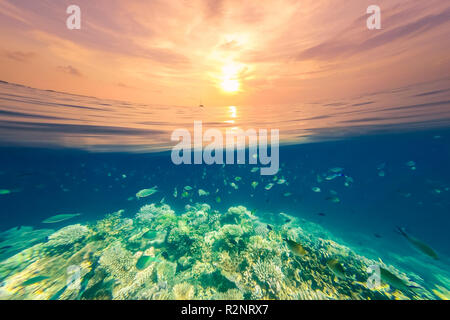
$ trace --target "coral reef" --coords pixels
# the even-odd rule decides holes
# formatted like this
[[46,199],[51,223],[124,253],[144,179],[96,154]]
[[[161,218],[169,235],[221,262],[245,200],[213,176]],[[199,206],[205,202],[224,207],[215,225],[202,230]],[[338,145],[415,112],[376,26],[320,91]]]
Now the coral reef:
[[[432,291],[422,287],[412,290],[391,289],[386,283],[378,288],[367,288],[368,266],[378,265],[387,270],[407,285],[423,285],[421,279],[412,275],[407,275],[392,266],[359,255],[347,247],[327,238],[326,231],[313,223],[285,214],[273,215],[279,218],[270,222],[270,229],[264,218],[256,215],[242,206],[232,207],[222,214],[206,204],[191,204],[186,206],[181,214],[177,214],[166,204],[150,204],[142,207],[133,219],[123,217],[122,209],[94,223],[69,225],[51,234],[46,242],[36,243],[40,238],[30,228],[8,231],[7,235],[23,234],[17,238],[19,252],[0,263],[0,274],[4,284],[0,289],[0,298],[9,299],[219,299],[227,300],[240,299],[395,299],[432,298],[445,295],[441,289]],[[77,270],[81,285],[74,288],[67,286],[68,270]],[[301,244],[307,253],[303,255],[291,251],[285,242],[286,238]],[[6,241],[12,241],[12,236],[7,236]]]

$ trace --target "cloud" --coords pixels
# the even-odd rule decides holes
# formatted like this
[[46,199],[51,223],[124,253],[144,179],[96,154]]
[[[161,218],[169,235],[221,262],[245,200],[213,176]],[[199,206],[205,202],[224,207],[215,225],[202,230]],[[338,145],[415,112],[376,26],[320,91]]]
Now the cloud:
[[63,72],[74,76],[81,77],[82,75],[80,71],[79,70],[75,68],[70,65],[66,66],[58,66],[57,69]]
[[[303,51],[297,55],[297,60],[329,60],[337,57],[350,56],[361,53],[383,46],[394,43],[398,40],[406,39],[420,33],[429,31],[450,21],[450,8],[438,14],[429,14],[415,21],[404,24],[387,30],[380,33],[367,31],[359,34],[359,40],[353,41],[346,40],[349,34],[344,34],[337,38],[330,39]],[[366,39],[369,34],[376,34],[372,38]],[[384,22],[383,25],[389,25],[388,22]],[[356,21],[361,22],[360,17]]]
[[34,52],[13,51],[5,51],[4,54],[4,56],[12,60],[14,60],[20,62],[27,62],[29,61],[36,56],[36,53]]
[[223,14],[224,10],[224,0],[204,0],[206,15],[209,18],[214,18],[219,17]]

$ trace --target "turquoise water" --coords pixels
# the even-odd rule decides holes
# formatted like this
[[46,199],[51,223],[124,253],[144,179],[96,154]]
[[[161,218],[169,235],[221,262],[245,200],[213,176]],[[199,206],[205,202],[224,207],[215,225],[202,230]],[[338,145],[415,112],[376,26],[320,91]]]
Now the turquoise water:
[[[448,299],[450,287],[449,261],[450,193],[450,107],[444,81],[430,87],[429,83],[337,102],[317,102],[284,108],[282,113],[275,107],[230,106],[180,107],[139,105],[34,89],[5,83],[0,85],[0,155],[0,297],[6,299]],[[170,133],[178,127],[192,130],[193,120],[202,120],[205,128],[275,128],[280,130],[280,170],[275,176],[261,176],[255,165],[173,165],[170,156]],[[370,265],[382,268],[380,283],[373,287],[368,285]],[[154,188],[147,197],[136,197],[138,191]],[[404,226],[409,239],[395,231]]]

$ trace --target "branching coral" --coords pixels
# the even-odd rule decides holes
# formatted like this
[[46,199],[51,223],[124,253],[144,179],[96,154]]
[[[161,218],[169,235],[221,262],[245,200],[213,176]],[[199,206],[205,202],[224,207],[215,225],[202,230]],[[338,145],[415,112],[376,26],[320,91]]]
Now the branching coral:
[[61,229],[49,236],[49,240],[46,245],[50,247],[69,246],[79,241],[89,234],[89,229],[85,226],[78,224],[70,225]]
[[184,282],[182,283],[176,284],[173,288],[173,294],[175,299],[178,300],[192,300],[195,294],[195,290],[194,286],[188,283]]
[[120,282],[125,282],[132,278],[134,274],[130,272],[134,266],[135,260],[132,254],[124,248],[120,242],[116,242],[111,245],[105,250],[103,252],[99,260],[99,265],[107,271],[112,277]]
[[148,223],[153,222],[156,217],[167,215],[171,216],[174,215],[174,211],[167,205],[156,206],[153,202],[152,204],[141,207],[139,211],[136,215],[136,218],[139,222],[144,223]]
[[268,288],[273,294],[277,294],[281,289],[281,284],[285,277],[280,267],[280,263],[276,263],[275,261],[271,260],[260,260],[254,264],[252,268],[255,276],[262,286]]

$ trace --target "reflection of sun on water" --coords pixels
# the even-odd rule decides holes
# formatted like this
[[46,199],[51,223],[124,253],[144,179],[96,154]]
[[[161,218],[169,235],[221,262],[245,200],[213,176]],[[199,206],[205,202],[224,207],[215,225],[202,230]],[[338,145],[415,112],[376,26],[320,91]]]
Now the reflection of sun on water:
[[234,106],[229,106],[228,109],[229,109],[230,117],[234,119],[224,121],[225,123],[234,124],[235,122],[234,118],[238,117],[237,116],[237,108]]

